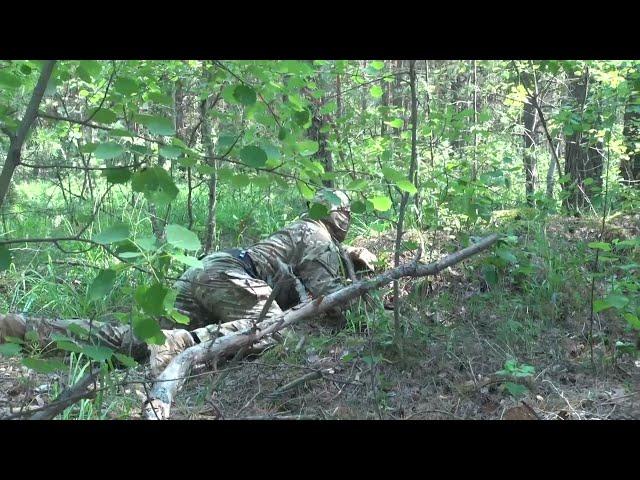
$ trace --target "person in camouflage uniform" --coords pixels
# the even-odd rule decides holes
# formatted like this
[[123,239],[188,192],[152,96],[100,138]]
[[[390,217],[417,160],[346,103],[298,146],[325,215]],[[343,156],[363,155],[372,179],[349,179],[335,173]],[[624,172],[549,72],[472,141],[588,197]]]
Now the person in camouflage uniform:
[[[349,198],[341,191],[324,191],[313,200],[325,206],[329,213],[322,220],[313,220],[307,215],[276,233],[244,250],[233,249],[209,254],[202,259],[203,267],[189,268],[174,285],[178,292],[175,304],[176,309],[191,319],[187,330],[172,328],[172,321],[162,318],[161,323],[166,338],[165,345],[148,347],[134,336],[127,325],[115,324],[104,324],[97,329],[96,336],[100,343],[122,353],[130,353],[137,359],[145,359],[151,353],[152,370],[157,371],[179,352],[197,343],[251,327],[260,321],[269,319],[306,300],[330,294],[343,286],[344,276],[339,244],[346,238],[350,222]],[[18,315],[0,317],[0,343],[5,336],[23,337],[26,331],[35,330],[43,343],[54,332],[66,334],[71,322],[89,330],[89,321],[33,319]],[[371,269],[375,258],[368,250],[352,249],[348,253],[354,260]],[[258,347],[267,345],[273,341],[265,338]],[[329,315],[340,316],[340,312],[336,311]]]

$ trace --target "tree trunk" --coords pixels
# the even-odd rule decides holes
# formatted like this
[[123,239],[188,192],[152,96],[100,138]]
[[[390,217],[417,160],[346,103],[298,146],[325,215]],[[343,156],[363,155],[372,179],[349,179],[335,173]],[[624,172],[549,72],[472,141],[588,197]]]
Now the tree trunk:
[[[417,94],[416,83],[415,60],[409,61],[409,70],[411,94],[411,130],[412,134],[410,170],[408,176],[408,180],[416,186],[416,174],[418,162],[417,157]],[[394,266],[398,268],[400,261],[400,255],[402,242],[404,218],[410,194],[407,192],[403,192],[401,202],[397,227],[394,257]],[[402,330],[400,326],[400,314],[399,283],[396,279],[394,282],[394,318],[395,340],[402,353]]]
[[625,183],[629,184],[636,187],[640,187],[640,94],[637,89],[640,86],[638,80],[631,82],[632,91],[627,101],[624,117],[624,128],[623,132],[624,136],[625,146],[627,150],[628,159],[622,159],[620,165],[621,175]]
[[211,135],[212,125],[208,114],[209,110],[208,100],[206,99],[201,101],[200,106],[202,143],[203,143],[208,160],[208,164],[215,170],[211,173],[208,184],[208,210],[207,225],[205,237],[205,253],[209,253],[215,248],[216,228],[217,194],[217,178],[218,162],[214,157],[214,149]]
[[10,135],[10,144],[3,168],[0,174],[0,209],[3,206],[11,181],[14,172],[20,162],[21,151],[29,131],[38,113],[39,106],[44,95],[49,80],[53,71],[56,60],[45,61],[40,74],[40,76],[33,92],[25,113],[16,133]]
[[[584,133],[585,128],[581,126],[579,130],[566,137],[565,164],[565,174],[570,178],[571,183],[568,187],[565,202],[566,208],[577,213],[588,205],[596,187],[599,187],[602,183],[603,158],[597,149],[602,149],[600,144],[594,145]],[[582,125],[587,104],[589,81],[589,71],[586,67],[583,74],[578,77],[574,77],[570,84],[569,92],[575,103],[580,116],[580,123]],[[591,177],[592,182],[584,182]],[[591,125],[592,129],[598,126]]]
[[395,80],[393,84],[392,100],[392,104],[396,109],[402,109],[403,105],[403,98],[402,77],[401,73],[403,65],[403,60],[396,60],[395,73],[396,71]]
[[478,138],[477,137],[477,125],[478,121],[477,110],[477,61],[473,60],[472,64],[473,76],[473,90],[472,94],[473,108],[473,131],[474,147],[473,153],[472,174],[471,179],[476,180],[478,172],[477,157]]
[[556,163],[554,160],[554,151],[557,159],[559,155],[560,143],[558,141],[554,148],[553,144],[549,144],[549,148],[551,156],[546,178],[546,195],[548,199],[553,199],[554,181],[554,176]]
[[[526,202],[528,206],[534,206],[534,196],[538,179],[536,158],[534,154],[535,144],[535,136],[537,113],[535,106],[535,98],[528,96],[524,104],[523,113],[524,135],[524,145],[523,160],[525,176]],[[535,92],[534,88],[532,75],[527,72],[523,72],[522,77],[522,81],[526,84],[528,92]]]

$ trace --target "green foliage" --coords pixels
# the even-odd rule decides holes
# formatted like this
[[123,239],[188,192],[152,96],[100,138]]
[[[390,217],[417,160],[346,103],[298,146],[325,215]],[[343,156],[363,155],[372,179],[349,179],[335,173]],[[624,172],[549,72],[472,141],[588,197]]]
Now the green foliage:
[[326,205],[317,203],[313,203],[309,209],[309,217],[313,219],[318,220],[322,219],[328,216],[329,210]]
[[123,146],[117,143],[113,142],[105,142],[107,143],[102,143],[96,146],[95,150],[93,152],[96,158],[106,160],[116,158],[123,154],[124,150]]
[[32,369],[40,373],[54,373],[54,372],[66,370],[66,365],[61,360],[55,359],[24,358],[23,357],[22,364],[26,367]]
[[[496,375],[508,378],[509,379],[524,379],[529,378],[535,373],[535,369],[533,366],[519,363],[514,359],[510,359],[505,362],[503,369],[496,372]],[[508,381],[503,383],[503,388],[511,395],[517,398],[523,396],[528,392],[528,388],[520,383],[517,383]]]
[[532,376],[535,372],[535,368],[533,366],[525,364],[521,364],[514,359],[510,359],[505,362],[503,369],[495,373],[501,376],[511,376],[517,378],[524,378]]
[[22,351],[21,346],[15,343],[3,343],[5,344],[0,344],[0,355],[8,356],[9,357],[18,355]]
[[10,265],[11,261],[11,253],[8,248],[2,245],[0,245],[0,271],[8,269]]
[[101,270],[92,283],[89,288],[88,295],[90,300],[100,300],[111,292],[115,283],[116,277],[116,272],[110,268],[106,270]]
[[170,175],[163,169],[159,167],[152,167],[140,170],[133,175],[132,182],[132,190],[135,192],[142,192],[149,202],[156,204],[160,206],[168,204],[175,199],[179,191]]
[[122,223],[118,223],[108,228],[103,230],[98,234],[93,237],[93,241],[106,245],[125,240],[129,237],[130,234],[129,225]]
[[390,198],[385,196],[378,196],[368,199],[372,204],[374,209],[383,212],[387,211],[392,207],[392,202]]
[[259,147],[255,146],[248,146],[243,148],[240,152],[240,157],[246,165],[256,168],[261,168],[266,164],[267,160],[267,155],[263,149]]
[[196,234],[179,225],[172,224],[166,227],[166,235],[168,243],[179,249],[194,250],[198,250],[201,248],[201,244]]
[[244,85],[237,85],[233,91],[233,97],[241,104],[245,106],[251,106],[256,103],[256,93],[254,89],[248,86]]
[[128,182],[132,178],[132,173],[129,169],[125,168],[117,168],[109,168],[103,171],[103,175],[107,182],[115,184],[123,184]]
[[[329,182],[350,192],[353,220],[351,237],[378,232],[393,236],[402,195],[411,194],[404,226],[424,233],[427,246],[431,232],[456,236],[466,246],[466,235],[481,235],[510,224],[535,246],[526,247],[513,235],[469,268],[483,295],[506,302],[516,288],[526,297],[533,318],[558,321],[579,308],[568,308],[582,292],[572,292],[597,252],[602,269],[595,271],[598,296],[592,308],[602,321],[622,321],[626,333],[638,331],[638,240],[629,238],[600,241],[585,232],[580,254],[552,250],[543,231],[547,217],[566,208],[563,202],[578,185],[592,194],[581,214],[604,209],[636,213],[639,198],[635,187],[618,184],[621,161],[628,159],[636,147],[626,139],[623,106],[634,112],[639,75],[638,62],[572,61],[478,61],[475,87],[470,62],[429,62],[429,72],[417,61],[419,109],[416,146],[420,171],[409,179],[411,152],[410,91],[406,66],[378,60],[363,65],[360,61],[59,61],[40,111],[87,120],[100,128],[41,118],[34,125],[22,151],[26,163],[55,165],[60,168],[17,169],[7,203],[2,206],[0,239],[72,237],[79,232],[101,245],[72,242],[39,245],[0,244],[0,312],[17,310],[83,318],[123,311],[139,337],[153,343],[163,342],[157,316],[188,325],[188,318],[173,309],[172,280],[188,267],[203,267],[196,255],[207,230],[209,185],[217,179],[216,248],[247,245],[293,221]],[[535,133],[533,145],[524,152],[522,116],[527,95],[524,72],[535,72],[538,85],[546,85],[542,99],[550,136],[562,146],[577,133],[610,156],[602,178],[586,178],[580,184],[568,174],[545,190],[544,176],[556,161],[545,146],[546,137]],[[16,130],[41,67],[35,61],[5,61],[0,71],[0,127]],[[113,360],[131,368],[134,361],[60,337],[57,348],[107,363]],[[532,344],[535,327],[525,318],[508,318],[499,329],[505,340]],[[574,105],[568,87],[587,66],[592,74],[586,105]],[[523,162],[525,152],[535,159],[539,178],[527,211]],[[203,141],[199,104],[207,98],[212,106],[208,114],[215,159]],[[321,220],[337,202],[328,195],[327,204],[311,203],[308,216]],[[3,344],[1,353],[31,356],[29,345]],[[519,363],[504,367],[511,380],[528,371]],[[521,384],[505,381],[504,389],[516,397],[523,393]],[[377,327],[392,337],[393,326],[380,319]],[[77,331],[73,335],[89,343],[88,332]],[[151,228],[150,203],[156,223],[163,231]],[[380,257],[392,258],[393,251],[381,251]],[[406,322],[422,323],[418,313]],[[605,179],[608,183],[608,198],[604,198]],[[333,171],[325,159],[331,154]],[[366,357],[375,365],[375,353]],[[479,93],[473,109],[473,92]],[[6,137],[0,148],[6,154]]]

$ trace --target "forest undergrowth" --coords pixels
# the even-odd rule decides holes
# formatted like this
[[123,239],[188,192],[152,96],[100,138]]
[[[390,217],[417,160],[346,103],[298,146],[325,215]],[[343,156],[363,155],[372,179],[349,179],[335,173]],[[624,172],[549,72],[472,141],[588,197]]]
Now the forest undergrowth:
[[[380,291],[372,303],[362,302],[348,313],[345,326],[328,325],[319,318],[297,326],[277,345],[260,356],[195,372],[178,397],[174,418],[197,419],[276,418],[323,419],[610,419],[639,418],[640,365],[634,344],[636,338],[613,308],[596,315],[592,355],[589,335],[590,281],[593,266],[588,261],[588,244],[599,239],[610,242],[630,241],[640,235],[640,215],[626,213],[610,218],[600,239],[601,218],[591,217],[576,218],[553,215],[528,220],[526,211],[513,210],[497,216],[473,235],[500,232],[513,239],[504,263],[492,264],[493,253],[484,253],[428,279],[405,279],[401,284],[401,316],[406,335],[402,356],[393,345],[392,285]],[[31,269],[3,276],[1,287],[14,304],[2,306],[43,315],[72,316],[107,315],[125,307],[114,297],[98,308],[81,302],[87,279],[68,266],[57,262],[55,248],[32,252]],[[75,355],[66,374],[41,374],[29,369],[13,357],[0,359],[0,409],[9,414],[21,408],[39,408],[52,399],[63,387],[77,380],[89,365],[88,358]],[[139,418],[149,374],[143,365],[133,370],[111,372],[97,400],[85,400],[66,410],[59,418]],[[421,232],[414,228],[406,231],[403,261],[413,260],[419,243],[424,243],[423,261],[432,261],[463,246],[469,235],[453,228]],[[390,267],[395,238],[393,232],[365,232],[356,225],[348,243],[367,247],[378,256],[378,271]],[[610,274],[595,284],[599,294],[605,295],[612,276],[625,271],[618,268],[639,262],[638,249],[630,248],[597,268]],[[229,219],[222,213],[220,223],[228,222],[228,245],[243,238],[248,241],[265,233],[244,229],[237,207]],[[270,217],[270,228],[287,221],[292,213],[287,206],[281,212],[249,210],[254,215]],[[101,258],[83,258],[78,264],[99,263]],[[50,228],[65,228],[52,215]],[[37,229],[34,225],[22,224],[22,228]]]

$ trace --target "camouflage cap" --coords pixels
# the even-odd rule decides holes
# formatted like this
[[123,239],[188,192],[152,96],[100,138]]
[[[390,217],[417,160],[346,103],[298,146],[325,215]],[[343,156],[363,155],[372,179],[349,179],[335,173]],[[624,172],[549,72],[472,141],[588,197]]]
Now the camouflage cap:
[[346,193],[340,190],[337,190],[325,188],[317,192],[312,202],[325,205],[329,211],[340,209],[344,209],[348,210],[350,207],[350,201]]
[[[312,218],[316,218],[326,225],[334,239],[341,243],[345,239],[350,223],[350,202],[348,197],[343,191],[324,188],[318,192],[314,198],[309,214]],[[319,204],[326,208],[323,213],[316,208]]]

